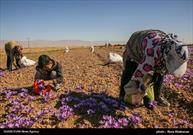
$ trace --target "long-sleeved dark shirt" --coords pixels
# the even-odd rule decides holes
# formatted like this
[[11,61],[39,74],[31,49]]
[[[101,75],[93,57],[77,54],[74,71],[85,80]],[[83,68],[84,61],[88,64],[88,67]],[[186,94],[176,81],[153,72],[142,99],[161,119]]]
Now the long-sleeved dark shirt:
[[[55,63],[51,72],[50,70],[49,72],[37,67],[36,68],[37,71],[35,75],[35,80],[39,79],[48,80],[53,80],[54,82],[54,84],[59,84],[64,82],[63,72],[62,71],[62,66],[57,62],[53,62]],[[54,77],[51,75],[54,70],[56,74]]]

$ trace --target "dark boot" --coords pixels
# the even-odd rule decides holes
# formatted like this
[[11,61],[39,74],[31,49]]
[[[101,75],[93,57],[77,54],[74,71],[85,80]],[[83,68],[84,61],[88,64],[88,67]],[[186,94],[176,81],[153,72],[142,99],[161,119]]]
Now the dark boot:
[[150,106],[151,102],[151,100],[147,95],[143,97],[143,102],[145,107],[151,110],[153,110],[153,106]]
[[155,100],[156,100],[158,105],[163,106],[170,106],[170,103],[163,97],[161,97],[161,90],[164,77],[163,75],[162,77],[162,75],[158,73],[154,73],[153,77],[152,81],[153,79],[154,85],[154,92]]
[[160,97],[155,99],[156,100],[158,105],[163,106],[170,106],[170,104],[164,97]]

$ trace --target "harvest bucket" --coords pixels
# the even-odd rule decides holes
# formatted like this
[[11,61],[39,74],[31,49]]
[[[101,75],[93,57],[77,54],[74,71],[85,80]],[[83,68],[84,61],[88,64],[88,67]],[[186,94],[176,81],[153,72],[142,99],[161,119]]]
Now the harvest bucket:
[[34,83],[33,88],[33,92],[39,95],[43,94],[43,96],[46,92],[50,92],[51,88],[50,86],[44,86],[44,80],[36,80]]

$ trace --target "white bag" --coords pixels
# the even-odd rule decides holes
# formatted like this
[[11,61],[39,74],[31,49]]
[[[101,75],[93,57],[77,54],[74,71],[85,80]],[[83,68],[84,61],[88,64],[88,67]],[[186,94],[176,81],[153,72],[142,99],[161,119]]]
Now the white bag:
[[91,52],[94,53],[94,46],[91,46],[90,49]]
[[143,98],[145,94],[145,93],[140,92],[137,87],[135,81],[132,80],[124,86],[125,93],[124,100],[126,103],[133,105],[142,105],[143,103]]
[[140,91],[139,90],[135,81],[131,79],[124,87],[125,92],[124,101],[129,104],[136,105],[142,105],[143,103],[143,98],[146,94],[151,100],[152,102],[155,98],[154,97],[154,85],[151,81],[153,77],[153,72],[149,72],[144,75],[143,79],[145,90],[144,92]]
[[66,48],[65,46],[64,53],[68,53],[69,52],[69,48],[67,47]]
[[118,55],[120,54],[113,53],[109,53],[109,63],[119,62],[123,62],[123,60],[122,56]]
[[19,62],[20,66],[23,67],[34,65],[35,65],[36,62],[32,60],[28,59],[24,56],[23,56]]

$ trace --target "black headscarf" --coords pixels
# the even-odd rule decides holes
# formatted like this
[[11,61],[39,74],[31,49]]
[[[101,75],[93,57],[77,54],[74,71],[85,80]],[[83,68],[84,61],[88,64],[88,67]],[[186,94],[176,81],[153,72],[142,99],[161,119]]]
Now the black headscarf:
[[52,61],[54,65],[54,62],[49,56],[45,55],[41,55],[38,60],[38,65],[36,67],[37,71],[39,69],[43,69],[44,66],[48,64],[49,64],[50,61]]

